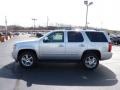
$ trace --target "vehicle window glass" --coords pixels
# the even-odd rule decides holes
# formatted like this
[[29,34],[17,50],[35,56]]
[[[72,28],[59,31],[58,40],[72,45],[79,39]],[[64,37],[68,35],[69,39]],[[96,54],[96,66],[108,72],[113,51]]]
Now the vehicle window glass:
[[51,34],[48,36],[48,42],[64,42],[64,33],[62,32],[55,32]]
[[82,32],[77,32],[72,31],[68,32],[68,42],[83,42],[83,37],[81,33]]
[[105,37],[104,33],[100,32],[86,32],[86,33],[88,37],[91,42],[108,42],[107,38]]

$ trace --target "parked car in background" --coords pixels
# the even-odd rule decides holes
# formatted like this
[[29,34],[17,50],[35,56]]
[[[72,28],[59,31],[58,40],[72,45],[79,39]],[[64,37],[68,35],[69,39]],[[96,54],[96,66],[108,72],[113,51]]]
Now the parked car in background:
[[118,39],[118,38],[114,36],[115,37],[110,37],[110,39],[112,43],[112,44],[117,45]]
[[0,32],[1,35],[3,36],[8,35],[12,35],[12,32],[6,32],[8,33],[4,32]]
[[110,39],[112,43],[112,44],[117,45],[119,45],[120,43],[120,37],[118,36],[112,36],[114,37],[110,37]]
[[117,36],[118,40],[118,42],[116,43],[120,44],[120,36]]
[[18,32],[14,32],[14,35],[18,35],[17,36],[21,34]]
[[39,32],[37,32],[36,34],[36,38],[37,36],[38,38],[43,36],[43,34]]

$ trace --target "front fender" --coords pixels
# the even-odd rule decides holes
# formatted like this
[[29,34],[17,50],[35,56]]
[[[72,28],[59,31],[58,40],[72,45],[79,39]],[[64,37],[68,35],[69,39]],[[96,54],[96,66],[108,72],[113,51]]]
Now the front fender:
[[19,51],[24,50],[32,50],[36,52],[37,58],[39,58],[39,47],[34,45],[35,46],[29,45],[25,45],[23,46],[19,46],[16,52],[17,52],[17,57],[19,52]]

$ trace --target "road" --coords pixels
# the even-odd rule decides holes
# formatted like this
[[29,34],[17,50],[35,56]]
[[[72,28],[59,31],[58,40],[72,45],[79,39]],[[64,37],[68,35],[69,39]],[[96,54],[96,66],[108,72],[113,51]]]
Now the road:
[[28,35],[19,35],[21,36],[16,36],[9,40],[3,43],[0,43],[0,90],[120,90],[120,46],[113,46],[113,56],[110,60],[102,61],[101,61],[99,66],[96,70],[92,71],[89,71],[85,70],[78,64],[71,63],[69,64],[61,63],[63,64],[55,63],[43,63],[39,64],[40,65],[31,70],[26,70],[20,67],[19,64],[14,63],[14,60],[11,55],[13,44],[15,42],[22,40],[33,39],[33,37],[29,37]]

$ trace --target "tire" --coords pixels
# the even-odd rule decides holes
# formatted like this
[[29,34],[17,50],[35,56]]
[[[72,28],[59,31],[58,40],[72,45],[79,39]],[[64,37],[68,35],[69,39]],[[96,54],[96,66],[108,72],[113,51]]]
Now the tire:
[[88,53],[84,55],[82,59],[82,64],[85,69],[92,70],[97,68],[99,64],[99,60],[98,56],[94,53]]
[[37,58],[36,54],[30,51],[24,51],[26,52],[22,52],[18,57],[18,60],[20,64],[23,68],[28,68],[26,69],[31,68],[34,66],[35,66],[36,62],[37,64],[36,60],[37,62]]

